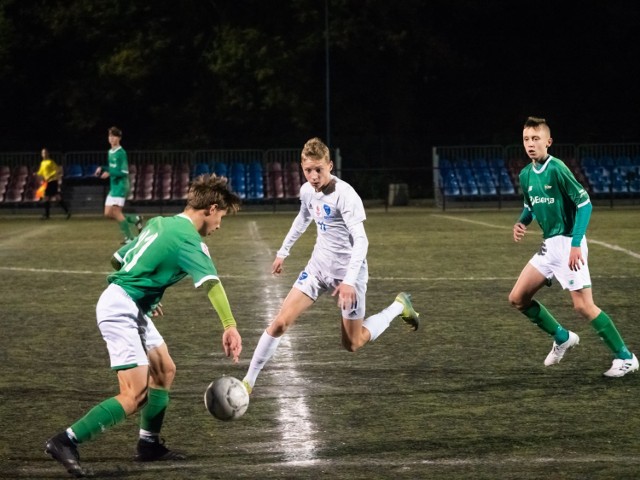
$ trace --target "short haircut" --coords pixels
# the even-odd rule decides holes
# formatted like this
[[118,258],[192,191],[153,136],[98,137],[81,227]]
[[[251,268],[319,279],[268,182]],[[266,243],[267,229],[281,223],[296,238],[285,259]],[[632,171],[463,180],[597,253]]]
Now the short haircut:
[[227,177],[205,174],[195,178],[191,183],[188,190],[187,199],[187,206],[196,210],[209,209],[212,205],[216,204],[220,210],[225,210],[229,213],[234,213],[239,210],[241,201],[240,197],[230,189]]
[[524,127],[525,128],[539,128],[539,127],[543,126],[550,130],[550,128],[545,118],[537,117],[529,116],[525,122]]
[[122,136],[122,130],[117,127],[113,126],[108,129],[109,136],[110,135],[121,138]]
[[324,160],[328,163],[331,161],[329,148],[319,138],[315,137],[308,140],[305,144],[302,150],[301,155],[301,160],[304,161],[305,159],[314,160]]

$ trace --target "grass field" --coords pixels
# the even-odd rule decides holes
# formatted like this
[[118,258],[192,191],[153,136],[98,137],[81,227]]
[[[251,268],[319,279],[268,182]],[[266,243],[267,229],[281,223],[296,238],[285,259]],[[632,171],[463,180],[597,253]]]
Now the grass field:
[[[269,267],[295,213],[243,213],[223,219],[222,229],[207,240],[243,335],[244,349],[239,366],[222,356],[220,345],[221,326],[205,295],[187,279],[168,290],[164,300],[165,317],[156,321],[177,363],[178,372],[163,433],[169,447],[185,451],[190,459],[175,463],[137,464],[131,460],[137,436],[137,415],[80,448],[83,464],[93,469],[97,478],[163,479],[640,479],[640,374],[609,380],[601,376],[611,363],[610,354],[589,326],[572,309],[569,295],[556,284],[537,297],[567,326],[581,335],[581,342],[557,367],[545,368],[542,363],[553,341],[508,305],[507,296],[520,270],[538,247],[541,235],[536,227],[520,245],[511,240],[511,227],[519,212],[398,208],[368,211],[370,277],[367,308],[369,315],[387,306],[401,289],[411,293],[424,321],[419,332],[409,332],[398,320],[376,341],[355,354],[340,350],[339,313],[332,298],[322,298],[284,338],[275,357],[259,377],[247,415],[233,423],[218,422],[205,411],[202,398],[207,384],[224,373],[242,378],[256,343],[308,257],[315,237],[311,230],[297,243],[281,277],[271,277]],[[69,425],[93,405],[117,392],[117,383],[95,321],[95,304],[103,289],[111,255],[120,240],[116,224],[100,217],[74,217],[70,220],[0,217],[0,479],[41,479],[68,478],[62,467],[42,453],[45,439]],[[595,208],[588,233],[595,302],[612,316],[630,348],[640,354],[640,329],[636,299],[640,285],[640,210]]]

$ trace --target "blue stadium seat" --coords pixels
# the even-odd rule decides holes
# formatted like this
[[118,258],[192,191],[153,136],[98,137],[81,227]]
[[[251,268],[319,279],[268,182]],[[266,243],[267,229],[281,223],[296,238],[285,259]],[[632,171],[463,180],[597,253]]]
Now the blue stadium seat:
[[71,178],[76,178],[83,177],[84,175],[82,166],[78,164],[70,164],[70,165],[65,166],[63,171],[64,177]]
[[211,166],[210,171],[218,176],[221,176],[228,177],[228,167],[226,163],[222,162],[214,162]]
[[260,199],[264,198],[264,182],[263,167],[261,161],[254,161],[249,164],[249,172],[247,177],[248,181],[247,189],[248,193],[248,198],[253,199]]
[[86,177],[94,177],[96,171],[99,166],[100,165],[94,164],[90,164],[83,167],[83,176]]
[[247,189],[246,186],[245,168],[245,164],[241,162],[236,162],[231,165],[230,172],[230,179],[232,188],[235,192],[241,198],[246,198]]
[[203,174],[208,174],[210,173],[210,169],[208,164],[204,163],[199,163],[194,166],[193,170],[192,177],[196,177]]

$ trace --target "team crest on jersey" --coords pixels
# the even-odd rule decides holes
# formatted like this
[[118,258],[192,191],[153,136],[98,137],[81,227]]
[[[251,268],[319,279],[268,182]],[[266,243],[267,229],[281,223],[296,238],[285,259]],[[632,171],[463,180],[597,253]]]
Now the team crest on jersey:
[[301,272],[301,273],[298,278],[298,282],[302,282],[303,281],[308,277],[308,273],[305,271]]
[[324,211],[326,215],[326,217],[329,217],[331,213],[331,209],[329,205],[325,204],[323,206]]
[[546,185],[545,183],[544,188],[546,190],[548,190],[552,188],[552,186],[550,185]]
[[211,258],[210,255],[209,250],[207,246],[204,242],[201,242],[201,248],[203,252],[207,257]]

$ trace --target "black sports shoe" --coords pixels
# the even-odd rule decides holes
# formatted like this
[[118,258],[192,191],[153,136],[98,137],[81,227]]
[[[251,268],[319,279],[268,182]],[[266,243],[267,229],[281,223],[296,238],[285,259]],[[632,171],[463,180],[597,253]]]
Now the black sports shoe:
[[88,473],[85,469],[82,468],[79,462],[79,454],[75,445],[68,437],[64,431],[54,436],[47,440],[45,448],[45,453],[49,455],[63,465],[69,473],[77,478],[85,477]]
[[133,460],[141,462],[158,461],[176,461],[185,460],[186,456],[182,453],[175,451],[173,451],[164,446],[164,439],[161,439],[160,442],[151,442],[141,439],[137,443],[137,452]]

